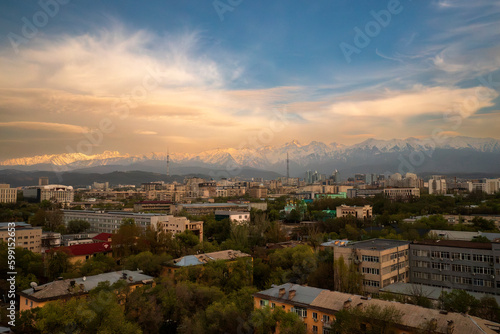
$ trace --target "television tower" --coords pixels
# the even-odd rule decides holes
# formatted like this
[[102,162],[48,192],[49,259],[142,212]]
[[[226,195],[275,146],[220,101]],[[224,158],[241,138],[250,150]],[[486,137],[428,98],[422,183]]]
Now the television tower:
[[166,159],[167,163],[167,170],[166,174],[168,178],[170,176],[169,165],[169,152],[167,147],[167,161]]

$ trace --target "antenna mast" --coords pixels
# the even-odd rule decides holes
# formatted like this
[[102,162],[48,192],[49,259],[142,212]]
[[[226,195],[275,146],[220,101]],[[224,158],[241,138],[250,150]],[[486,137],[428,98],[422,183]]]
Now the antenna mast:
[[169,151],[167,147],[167,170],[166,174],[168,178],[170,176],[169,163]]
[[287,179],[286,182],[288,186],[289,183],[289,176],[290,178],[289,173],[289,156],[287,151],[287,157],[286,161],[287,165],[287,172],[286,177],[287,175]]

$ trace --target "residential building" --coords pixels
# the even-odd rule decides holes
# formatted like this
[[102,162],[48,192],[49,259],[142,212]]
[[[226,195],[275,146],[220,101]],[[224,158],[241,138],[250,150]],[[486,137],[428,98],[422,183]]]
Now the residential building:
[[176,205],[176,213],[183,211],[190,215],[197,216],[202,215],[215,214],[215,210],[240,211],[244,211],[248,210],[249,204],[224,203],[195,203],[193,204],[180,204]]
[[49,302],[59,300],[66,301],[72,298],[81,298],[87,296],[91,290],[97,287],[99,283],[108,282],[112,285],[121,280],[126,281],[132,292],[138,287],[145,285],[153,285],[154,281],[152,276],[146,275],[139,271],[134,271],[124,270],[122,271],[112,272],[91,276],[72,279],[59,280],[38,286],[35,284],[30,288],[17,293],[20,297],[19,308],[20,312],[29,310],[38,307],[43,307]]
[[249,193],[250,197],[255,198],[266,198],[268,190],[267,189],[263,184],[262,184],[258,186],[254,186],[249,189]]
[[500,191],[500,179],[498,178],[496,179],[486,179],[485,182],[485,187],[484,191],[488,194],[494,194]]
[[371,219],[373,214],[372,211],[373,210],[372,206],[368,205],[362,206],[353,206],[341,205],[336,208],[337,212],[337,218],[342,217],[352,216],[356,218],[363,219]]
[[218,220],[228,219],[232,222],[240,223],[249,222],[250,222],[250,212],[234,211],[217,210],[216,212],[215,210],[215,219]]
[[[336,318],[336,314],[343,310],[354,308],[362,309],[373,306],[383,309],[390,307],[395,308],[403,314],[394,325],[394,333],[401,334],[411,334],[422,333],[422,325],[428,322],[432,322],[434,328],[432,333],[447,334],[456,333],[479,334],[496,334],[500,324],[479,318],[452,312],[442,312],[437,309],[430,309],[414,305],[382,300],[363,296],[344,293],[288,283],[258,292],[253,295],[255,309],[261,309],[267,307],[273,309],[280,308],[287,312],[295,312],[306,325],[307,333],[317,333],[328,334],[333,333],[332,326]],[[369,330],[371,319],[367,319],[363,326]]]
[[203,240],[203,221],[191,221],[184,217],[176,217],[169,215],[163,220],[157,223],[157,230],[172,233],[172,235],[178,234],[183,232],[187,230],[192,231],[195,235],[199,237],[199,241],[202,242]]
[[247,259],[253,263],[253,259],[251,255],[242,252],[238,250],[225,250],[221,251],[194,255],[189,255],[175,259],[169,264],[168,264],[163,272],[164,275],[172,276],[178,269],[191,266],[197,266],[204,265],[210,262],[217,261],[224,261],[228,264],[234,263],[236,261],[241,258]]
[[10,188],[10,184],[0,184],[0,203],[15,203],[17,200],[17,189],[15,188]]
[[173,214],[175,211],[175,205],[170,201],[142,201],[140,202],[136,202],[134,205],[134,211],[137,212],[161,212],[167,214]]
[[385,198],[388,198],[393,201],[400,201],[407,202],[415,198],[421,197],[420,196],[420,189],[418,188],[386,188],[383,190]]
[[411,283],[423,284],[484,293],[496,294],[500,294],[500,243],[488,243],[452,240],[426,240],[424,241],[415,241],[410,245]]
[[428,184],[429,194],[435,194],[439,195],[446,194],[447,191],[446,180],[445,176],[435,175],[428,181]]
[[66,225],[72,220],[83,220],[90,223],[90,227],[89,231],[100,233],[104,232],[109,233],[113,233],[119,229],[124,219],[133,219],[136,225],[144,229],[151,226],[156,229],[159,222],[168,220],[168,215],[152,213],[138,213],[119,211],[102,211],[80,210],[63,210],[64,217],[63,218]]
[[358,266],[358,271],[363,274],[363,289],[365,293],[377,294],[380,288],[387,286],[396,282],[409,282],[409,241],[381,239],[372,239],[358,242],[352,242],[341,245],[334,245],[333,249],[334,253],[334,259],[338,260],[341,256],[346,263],[353,263]]
[[78,244],[80,244],[91,243],[96,242],[92,239],[100,233],[79,233],[77,234],[66,234],[61,236],[62,246],[68,246]]
[[23,190],[23,194],[24,198],[30,201],[39,202],[46,200],[53,201],[59,203],[70,203],[74,201],[74,191],[72,186],[70,186],[51,184],[53,185],[40,185],[27,187]]
[[65,246],[51,249],[45,252],[49,254],[53,252],[63,251],[69,255],[69,261],[73,264],[79,262],[83,263],[89,260],[90,258],[95,257],[100,254],[111,257],[112,255],[112,247],[110,242],[94,242],[92,243],[78,244],[69,246]]
[[0,222],[0,239],[9,244],[9,238],[13,237],[10,234],[12,228],[16,229],[15,230],[15,246],[31,251],[35,253],[41,253],[42,249],[41,245],[42,229],[41,227],[32,227],[31,225],[24,222]]

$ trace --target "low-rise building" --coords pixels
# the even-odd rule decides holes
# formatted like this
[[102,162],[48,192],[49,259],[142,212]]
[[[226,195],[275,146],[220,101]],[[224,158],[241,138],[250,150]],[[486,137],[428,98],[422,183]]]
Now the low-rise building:
[[15,188],[10,188],[10,184],[0,184],[0,203],[15,203],[17,200],[17,189]]
[[100,254],[111,257],[112,255],[112,250],[111,243],[107,242],[94,242],[92,243],[80,244],[69,246],[65,246],[51,249],[46,251],[47,254],[52,254],[53,252],[57,252],[61,251],[67,253],[69,256],[69,261],[73,264],[79,262],[83,263],[96,256]]
[[234,262],[241,258],[245,258],[252,262],[254,261],[251,255],[242,252],[238,250],[224,250],[215,252],[184,256],[173,260],[172,262],[165,267],[163,274],[170,276],[174,275],[176,270],[186,267],[195,266],[201,266],[214,261],[224,261],[229,264]]
[[0,239],[7,243],[12,243],[12,236],[11,232],[14,230],[15,246],[37,253],[41,253],[42,251],[41,243],[42,233],[42,227],[34,227],[24,222],[2,222],[0,225]]
[[50,231],[44,231],[46,232],[42,232],[41,241],[41,245],[42,247],[41,252],[44,253],[51,248],[60,247],[62,242],[61,239],[61,233],[54,232]]
[[363,289],[365,293],[377,294],[380,288],[387,286],[396,282],[409,282],[409,241],[382,239],[372,239],[363,241],[334,245],[334,259],[337,260],[342,256],[346,263],[354,263],[358,268],[358,272],[363,273]]
[[352,216],[359,219],[371,219],[373,215],[373,210],[372,206],[368,205],[362,206],[352,206],[342,205],[336,208],[337,214],[337,218],[342,217]]
[[[479,318],[452,312],[442,312],[437,309],[430,309],[414,305],[376,299],[359,295],[355,295],[293,284],[286,283],[254,294],[254,309],[261,309],[267,307],[274,309],[278,308],[288,312],[296,313],[306,325],[307,333],[320,333],[327,334],[334,333],[332,327],[339,311],[355,308],[362,309],[372,306],[382,309],[392,307],[403,313],[395,324],[391,324],[394,333],[403,334],[422,333],[424,323],[433,323],[433,333],[445,334],[456,333],[481,334],[496,334],[500,324]],[[365,319],[363,325],[369,330],[372,319]]]
[[108,281],[111,285],[121,280],[126,281],[132,292],[136,288],[145,285],[150,285],[154,284],[153,277],[144,274],[140,271],[134,271],[124,270],[122,271],[105,273],[97,275],[72,279],[59,280],[38,286],[33,283],[31,288],[18,292],[20,299],[19,308],[20,312],[29,310],[38,307],[43,307],[49,302],[59,300],[67,301],[72,298],[79,298],[87,296],[91,290],[97,287],[99,283]]
[[250,222],[250,212],[234,211],[218,210],[216,211],[215,212],[215,219],[218,220],[228,219],[232,222],[240,223],[249,222]]
[[176,217],[169,215],[164,221],[158,222],[157,229],[160,231],[172,233],[172,235],[178,234],[183,232],[187,230],[191,231],[198,237],[200,242],[204,241],[203,240],[203,221],[191,221],[184,217]]

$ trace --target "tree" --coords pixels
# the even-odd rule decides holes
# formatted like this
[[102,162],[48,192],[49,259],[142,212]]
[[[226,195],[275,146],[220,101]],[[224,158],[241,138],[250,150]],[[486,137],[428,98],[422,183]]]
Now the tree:
[[254,328],[255,334],[267,334],[276,333],[278,328],[280,333],[293,334],[303,334],[307,333],[306,327],[304,323],[296,313],[292,312],[284,312],[281,308],[271,309],[267,307],[260,309],[256,309],[251,315],[251,322]]
[[495,231],[497,230],[495,224],[493,220],[488,220],[482,217],[474,217],[472,220],[473,225],[479,230],[482,231]]
[[48,253],[47,270],[47,276],[53,280],[58,277],[62,274],[68,272],[71,267],[69,260],[69,254],[63,250],[57,250],[55,251],[51,251]]
[[479,302],[476,298],[469,294],[464,290],[457,290],[455,289],[450,292],[443,291],[440,296],[439,300],[443,309],[459,313],[467,313],[472,310],[474,310],[479,306]]
[[120,227],[117,232],[113,235],[112,239],[113,251],[117,257],[125,257],[134,254],[138,253],[140,249],[138,242],[139,238],[142,234],[142,229],[136,225],[134,219],[123,219],[122,223]]
[[159,276],[161,272],[163,267],[162,265],[168,263],[173,258],[165,253],[160,255],[156,255],[149,252],[141,252],[141,253],[127,257],[124,262],[124,267],[129,270],[134,270],[138,269],[142,270],[145,274],[153,276]]
[[273,283],[277,283],[279,284],[287,282],[292,282],[300,284],[305,284],[310,273],[317,269],[317,259],[311,247],[304,245],[295,247],[280,249],[271,254],[269,258],[269,264],[274,270],[272,274],[274,276]]
[[67,233],[72,234],[82,233],[83,232],[90,228],[90,223],[84,220],[72,220],[68,222],[67,231]]
[[342,255],[336,260],[334,260],[334,274],[333,278],[334,282],[334,290],[347,293],[360,294],[362,293],[362,281],[363,277],[361,273],[358,272],[355,264],[351,262],[347,266]]

